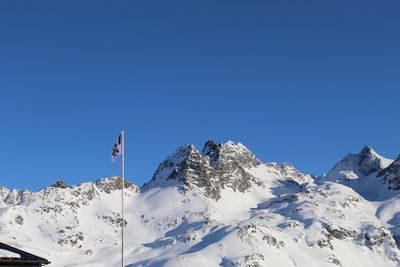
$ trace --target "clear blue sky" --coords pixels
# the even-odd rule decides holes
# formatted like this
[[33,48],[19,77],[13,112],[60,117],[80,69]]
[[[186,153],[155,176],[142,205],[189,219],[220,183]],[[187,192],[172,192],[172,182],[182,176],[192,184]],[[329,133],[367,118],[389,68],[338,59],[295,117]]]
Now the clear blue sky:
[[60,179],[73,184],[119,174],[119,164],[110,163],[110,150],[121,128],[126,129],[126,176],[138,185],[149,180],[160,162],[182,144],[191,142],[201,149],[204,142],[211,138],[219,142],[230,140],[243,142],[263,161],[290,162],[302,171],[319,175],[327,171],[348,152],[357,152],[367,143],[384,156],[395,157],[400,153],[399,131],[400,65],[400,1],[366,1],[294,1],[235,1],[86,1],[26,1],[2,0],[0,6],[0,185],[12,188],[37,190]]

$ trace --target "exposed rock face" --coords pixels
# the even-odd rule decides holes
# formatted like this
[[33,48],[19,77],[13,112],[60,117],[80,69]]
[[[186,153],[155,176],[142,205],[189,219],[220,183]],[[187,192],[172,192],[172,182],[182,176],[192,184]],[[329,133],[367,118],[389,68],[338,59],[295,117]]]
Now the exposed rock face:
[[250,168],[258,166],[261,164],[260,160],[256,158],[254,154],[246,148],[246,147],[239,143],[235,143],[230,141],[225,144],[217,144],[214,140],[210,140],[206,142],[206,143],[202,151],[202,154],[207,157],[209,162],[210,166],[220,166],[227,170],[227,168],[240,166],[244,168]]
[[237,191],[244,192],[250,187],[252,182],[257,184],[261,183],[254,177],[247,170],[262,164],[246,147],[239,143],[228,142],[224,144],[217,144],[214,140],[209,140],[205,145],[201,154],[193,145],[189,144],[183,146],[161,163],[150,182],[144,186],[146,187],[152,184],[162,181],[174,180],[180,188],[185,191],[191,188],[196,187],[202,189],[207,196],[216,200],[220,199],[220,191],[226,187]]
[[[122,188],[122,184],[121,177],[113,176],[114,177],[100,179],[95,182],[96,186],[101,190],[107,193],[109,193],[112,191],[117,190],[121,190]],[[129,181],[125,179],[124,180],[124,188],[129,189],[131,189],[136,192],[139,192],[139,187],[133,184]]]
[[67,188],[67,186],[63,180],[60,180],[51,185],[53,187],[59,188],[63,188],[63,189]]
[[18,225],[23,225],[24,221],[24,219],[21,215],[17,215],[15,218],[15,223],[20,224]]
[[383,182],[388,184],[388,188],[391,190],[400,190],[400,155],[393,163],[386,168],[380,171],[377,176],[382,178]]
[[314,178],[313,176],[308,174],[304,174],[299,171],[292,165],[288,163],[284,163],[280,165],[274,162],[270,163],[267,163],[264,165],[274,170],[274,172],[278,173],[285,176],[286,180],[292,182],[296,183],[300,185],[304,183],[311,182],[315,179]]
[[[318,186],[305,184],[306,190],[293,194],[284,195],[266,203],[264,207],[260,206],[260,210],[268,210],[282,215],[286,217],[283,221],[291,219],[297,221],[297,226],[301,225],[300,221],[309,221],[310,225],[303,230],[310,247],[328,248],[334,250],[333,240],[347,240],[358,245],[376,249],[381,253],[386,253],[391,255],[393,261],[399,262],[400,254],[396,244],[396,237],[387,229],[378,224],[367,222],[357,216],[365,216],[360,211],[356,217],[350,213],[369,205],[367,201],[352,190],[339,184],[328,184]],[[349,216],[352,216],[352,222],[348,223]]]
[[378,154],[369,146],[365,146],[358,154],[349,154],[345,157],[332,168],[327,174],[324,178],[328,180],[341,181],[347,181],[360,178],[380,171],[385,168],[394,161],[383,157]]
[[370,147],[369,146],[365,146],[358,155],[357,164],[358,162],[359,169],[361,173],[365,176],[366,176],[374,172],[381,171],[383,166],[381,157]]
[[20,204],[26,200],[32,193],[30,191],[26,190],[17,190],[15,189],[9,190],[5,188],[2,188],[1,192],[0,190],[0,194],[1,200],[7,205],[16,205]]
[[222,143],[218,145],[214,140],[210,140],[206,142],[202,151],[202,154],[208,156],[210,164],[211,165],[215,165],[218,161],[220,154],[220,148],[222,147]]

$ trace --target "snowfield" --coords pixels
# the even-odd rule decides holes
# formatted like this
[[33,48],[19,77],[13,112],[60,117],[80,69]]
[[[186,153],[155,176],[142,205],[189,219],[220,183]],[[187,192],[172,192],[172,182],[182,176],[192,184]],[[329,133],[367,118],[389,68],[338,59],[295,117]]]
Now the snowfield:
[[[218,144],[211,140],[205,144],[203,151],[199,151],[192,145],[183,145],[161,163],[151,180],[140,188],[125,180],[125,222],[121,217],[120,203],[122,182],[117,176],[68,187],[61,181],[35,192],[14,190],[0,187],[0,241],[45,258],[51,261],[50,266],[82,266],[101,267],[120,266],[121,254],[121,225],[125,226],[125,266],[133,267],[144,266],[303,266],[311,267],[330,266],[354,267],[377,266],[400,266],[400,158],[393,160],[382,157],[369,147],[364,147],[359,154],[350,154],[337,164],[326,175],[317,178],[300,172],[289,164],[263,163],[242,144],[231,142]],[[0,251],[1,256],[7,256],[8,252]]]

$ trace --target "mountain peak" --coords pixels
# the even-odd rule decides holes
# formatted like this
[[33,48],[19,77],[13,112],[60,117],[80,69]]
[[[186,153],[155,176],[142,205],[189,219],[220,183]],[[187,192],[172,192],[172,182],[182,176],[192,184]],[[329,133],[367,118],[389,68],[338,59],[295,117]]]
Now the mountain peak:
[[211,166],[216,166],[217,164],[224,165],[231,163],[237,164],[247,168],[255,167],[261,165],[261,161],[246,147],[242,144],[231,141],[225,143],[221,143],[217,144],[214,140],[208,140],[203,149],[202,154],[207,157]]
[[220,143],[218,144],[213,140],[208,140],[205,144],[201,154],[193,145],[185,145],[176,150],[173,154],[165,159],[159,166],[150,182],[144,185],[144,189],[148,188],[150,185],[163,187],[169,185],[176,185],[185,191],[194,187],[199,188],[208,196],[215,199],[220,199],[220,190],[229,187],[236,191],[244,192],[251,186],[250,181],[255,180],[246,170],[259,166],[261,163],[250,150],[247,149],[244,145],[230,141],[224,144]]
[[64,189],[68,187],[63,180],[60,180],[56,181],[53,185],[52,183],[51,187],[62,188]]
[[380,155],[371,147],[367,145],[366,144],[358,154],[360,159],[361,160],[365,158],[372,157],[380,157]]
[[165,182],[172,180],[176,180],[177,183],[183,181],[186,175],[186,171],[194,167],[193,163],[198,160],[202,157],[194,145],[190,144],[185,144],[180,147],[173,153],[169,156],[159,165],[152,178],[149,182],[144,185],[144,188],[148,187],[150,184],[155,185],[161,186],[165,186]]
[[345,157],[332,168],[325,177],[325,179],[334,180],[349,180],[356,179],[360,177],[367,176],[375,172],[378,172],[390,165],[393,161],[382,156],[377,153],[372,147],[368,146],[364,146],[360,152],[356,154],[349,154]]
[[383,168],[384,168],[384,158],[377,153],[369,146],[364,146],[364,147],[359,154],[356,155],[358,156],[357,160],[361,174],[365,176],[369,175],[371,173],[379,171]]

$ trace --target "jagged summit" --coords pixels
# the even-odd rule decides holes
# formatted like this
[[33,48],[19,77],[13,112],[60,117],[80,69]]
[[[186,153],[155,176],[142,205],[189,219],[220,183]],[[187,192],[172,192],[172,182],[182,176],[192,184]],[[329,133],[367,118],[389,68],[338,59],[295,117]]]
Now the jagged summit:
[[249,188],[252,181],[257,182],[255,178],[245,170],[261,165],[261,162],[255,157],[253,153],[242,144],[229,141],[223,144],[218,144],[212,140],[208,140],[205,144],[201,154],[193,144],[186,144],[177,149],[173,154],[169,156],[159,165],[150,182],[144,185],[143,188],[145,190],[151,186],[158,186],[177,185],[180,189],[185,191],[189,189],[197,188],[202,190],[208,196],[214,199],[220,199],[220,190],[226,187],[243,192]]
[[213,140],[208,140],[205,144],[201,153],[197,150],[195,146],[191,144],[186,144],[177,149],[174,153],[169,156],[161,163],[151,179],[150,183],[173,180],[180,182],[186,182],[191,178],[207,177],[212,168],[225,168],[228,172],[227,167],[238,168],[252,168],[260,165],[261,161],[257,159],[253,153],[240,143],[236,143],[229,141],[223,144],[222,143],[218,144]]
[[154,186],[165,186],[165,183],[171,181],[175,181],[175,183],[180,183],[185,182],[185,177],[190,175],[190,171],[196,169],[201,168],[195,164],[199,164],[202,159],[201,155],[194,145],[190,144],[185,144],[179,148],[173,153],[164,160],[159,166],[153,175],[152,179],[142,187],[147,188],[150,184]]
[[199,190],[207,196],[215,200],[219,200],[223,189],[229,188],[235,191],[244,192],[249,191],[252,185],[259,186],[266,186],[266,184],[277,186],[274,181],[290,181],[299,185],[303,183],[313,181],[313,177],[303,174],[295,169],[291,164],[284,164],[281,166],[272,164],[263,165],[261,161],[247,148],[243,144],[230,141],[223,143],[218,143],[213,140],[208,140],[205,144],[201,153],[196,149],[194,145],[186,144],[177,149],[173,154],[169,156],[159,165],[150,182],[144,185],[142,189],[145,190],[156,187],[176,186],[184,192],[193,189]]
[[365,146],[357,156],[357,161],[359,168],[360,172],[365,176],[366,176],[374,172],[376,172],[381,170],[387,166],[388,159],[386,159],[377,153],[370,147],[369,146]]
[[367,176],[373,173],[378,172],[390,165],[394,161],[384,157],[380,155],[374,150],[369,146],[364,146],[360,152],[356,154],[349,154],[345,157],[332,168],[323,179],[328,180],[350,180],[357,179],[361,177]]
[[233,164],[237,164],[247,168],[255,167],[261,164],[261,161],[246,147],[242,144],[229,141],[223,144],[222,143],[218,144],[213,140],[209,140],[204,146],[202,154],[208,157],[209,164],[212,166],[227,164],[229,162]]
[[67,186],[63,180],[60,180],[56,181],[53,185],[52,183],[51,187],[61,188],[65,188],[63,189],[67,188]]

